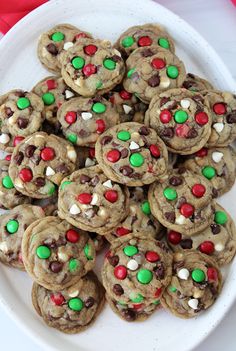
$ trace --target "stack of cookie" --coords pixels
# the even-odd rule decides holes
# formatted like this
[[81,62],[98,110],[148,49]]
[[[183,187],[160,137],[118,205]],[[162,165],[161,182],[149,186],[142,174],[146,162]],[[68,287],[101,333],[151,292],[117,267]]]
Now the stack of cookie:
[[[230,262],[236,253],[236,230],[230,215],[216,202],[216,198],[230,190],[234,183],[236,153],[230,145],[236,137],[236,98],[232,93],[215,90],[209,82],[193,74],[186,74],[184,64],[175,54],[174,41],[162,26],[151,24],[132,27],[122,34],[114,45],[105,40],[95,39],[91,35],[69,24],[60,24],[41,35],[38,45],[38,56],[42,64],[55,75],[44,78],[34,86],[31,92],[15,89],[0,97],[0,115],[1,125],[0,148],[8,153],[1,162],[0,206],[10,211],[0,216],[0,261],[10,266],[26,270],[33,279],[32,299],[35,309],[48,325],[66,333],[76,333],[89,326],[100,312],[106,298],[113,311],[126,321],[145,320],[162,306],[179,317],[188,318],[195,316],[212,305],[221,291],[222,277],[219,267]],[[92,270],[95,266],[96,253],[102,249],[106,240],[110,243],[101,271],[103,287]]]

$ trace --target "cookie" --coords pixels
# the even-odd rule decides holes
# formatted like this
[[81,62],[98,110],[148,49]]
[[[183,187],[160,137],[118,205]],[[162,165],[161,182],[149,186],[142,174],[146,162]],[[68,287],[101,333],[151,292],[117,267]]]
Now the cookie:
[[217,146],[218,147],[227,146],[231,143],[236,139],[236,96],[229,92],[211,91],[206,94],[206,98],[210,106],[210,111],[212,115],[212,128],[210,137],[207,143],[209,147]]
[[188,73],[184,82],[183,83],[182,87],[190,91],[195,92],[199,92],[207,90],[211,90],[214,89],[211,83],[205,79],[202,78],[192,73]]
[[232,147],[228,146],[229,147],[221,147],[203,148],[194,154],[187,157],[183,163],[184,167],[198,174],[202,175],[210,181],[213,187],[215,197],[220,196],[227,192],[231,189],[234,184],[236,175],[236,152]]
[[58,291],[50,291],[34,282],[32,289],[32,302],[35,309],[47,325],[67,334],[73,334],[78,333],[88,328],[95,320],[100,313],[104,305],[105,300],[104,295],[104,289],[93,272],[89,272],[88,274],[75,283],[70,287],[66,289],[61,289]]
[[170,151],[183,155],[195,152],[202,148],[207,142],[211,133],[211,116],[208,103],[203,96],[198,93],[191,92],[183,88],[179,89],[172,89],[162,93],[153,98],[145,115],[145,124],[156,130],[157,134],[163,140]]
[[123,221],[119,223],[117,227],[113,229],[110,233],[106,234],[106,239],[112,243],[115,239],[120,238],[132,232],[139,232],[143,234],[150,235],[156,239],[160,240],[164,234],[162,225],[152,216],[149,203],[147,199],[147,193],[144,188],[140,187],[135,187],[129,189],[130,194],[128,215]]
[[114,46],[121,52],[123,57],[126,58],[136,49],[140,47],[148,47],[153,45],[157,45],[162,48],[169,50],[174,53],[175,51],[174,43],[172,39],[165,29],[159,25],[155,24],[143,24],[145,25],[134,26],[129,28],[123,33],[119,37]]
[[77,95],[75,92],[74,92],[67,86],[62,78],[58,76],[48,76],[36,84],[32,90],[33,92],[41,98],[44,104],[44,108],[42,113],[44,118],[51,124],[57,128],[61,127],[58,125],[57,112],[59,108],[64,102],[69,100]]
[[58,111],[57,117],[62,127],[62,131],[67,140],[74,144],[81,146],[89,146],[94,144],[100,135],[104,133],[109,128],[119,123],[119,114],[109,101],[102,97],[98,96],[99,97],[89,98],[80,97],[72,99],[62,105]]
[[95,147],[95,155],[99,165],[107,176],[113,181],[130,186],[141,186],[145,184],[149,184],[155,181],[163,178],[166,174],[167,169],[168,157],[166,146],[158,136],[154,130],[147,127],[145,125],[133,122],[129,122],[120,124],[111,128],[98,138]]
[[161,304],[172,313],[178,317],[183,318],[187,318],[196,317],[200,312],[209,308],[216,300],[222,288],[222,278],[221,273],[214,259],[206,255],[193,251],[182,253],[177,253],[174,255],[173,266],[173,274],[170,285],[166,289],[161,297]]
[[102,278],[103,284],[109,297],[121,304],[142,303],[152,303],[159,299],[165,287],[170,284],[171,274],[172,255],[168,251],[164,243],[159,242],[152,238],[142,237],[140,234],[132,233],[123,238],[123,240],[114,241],[107,255],[102,268]]
[[77,156],[76,169],[86,168],[89,167],[94,166],[98,163],[97,162],[95,155],[95,149],[93,146],[87,147],[76,147],[75,145],[75,149],[77,153]]
[[126,61],[127,73],[123,82],[124,87],[128,92],[133,93],[145,103],[149,103],[153,97],[166,90],[181,87],[186,77],[185,67],[182,61],[175,55],[169,51],[156,46],[153,46],[149,48],[139,48],[132,52]]
[[70,223],[77,227],[87,231],[96,232],[102,235],[115,227],[126,215],[128,207],[129,192],[126,187],[112,182],[102,171],[98,166],[94,166],[76,171],[62,181],[59,191],[59,195],[58,206],[59,210],[58,214],[61,218],[65,219]]
[[0,127],[1,131],[0,140],[0,149],[8,152],[12,152],[15,146],[19,144],[26,137],[37,131],[41,128],[44,118],[42,113],[43,109],[43,103],[39,97],[35,94],[31,92],[26,92],[22,90],[13,90],[5,94],[0,97],[0,121],[1,125]]
[[214,204],[214,218],[211,224],[204,230],[198,234],[191,236],[191,238],[180,233],[172,231],[169,231],[167,235],[167,242],[175,252],[182,251],[188,252],[191,249],[198,250],[203,253],[209,255],[215,259],[218,265],[222,266],[231,262],[236,252],[236,228],[232,218],[226,211],[223,207],[218,204]]
[[161,183],[157,182],[150,186],[148,194],[148,201],[149,199],[152,214],[167,228],[181,232],[189,236],[201,231],[208,227],[213,219],[214,215],[214,209],[212,205],[212,188],[208,180],[201,176],[193,173],[184,169],[170,171],[167,180]]
[[92,37],[89,33],[81,31],[81,30],[69,24],[59,24],[54,27],[40,35],[38,43],[37,54],[38,52],[38,57],[40,61],[45,67],[45,68],[54,73],[60,73],[61,69],[61,64],[59,59],[61,55],[61,53],[67,50],[73,46],[77,42],[82,38]]
[[43,132],[38,132],[27,138],[22,142],[16,146],[12,155],[9,171],[10,176],[16,189],[23,194],[35,198],[47,198],[54,194],[56,187],[66,175],[70,174],[75,169],[76,153],[73,147],[65,140],[54,135],[49,135]]
[[160,308],[161,308],[160,302],[161,301],[157,299],[157,300],[151,303],[142,303],[124,304],[120,303],[115,300],[110,298],[108,294],[106,294],[106,299],[109,305],[113,311],[115,313],[121,318],[126,321],[130,322],[137,321],[143,321],[147,319],[156,311]]
[[22,238],[26,229],[29,225],[35,221],[44,217],[45,216],[44,212],[41,207],[24,204],[25,205],[20,205],[11,210],[7,213],[1,214],[0,219],[0,261],[5,264],[12,267],[24,270],[24,265],[22,260],[21,247]]
[[48,289],[59,291],[74,284],[90,270],[94,267],[96,255],[94,245],[87,233],[79,229],[75,228],[67,222],[57,217],[48,216],[31,224],[25,231],[22,242],[22,256],[26,271],[37,283]]
[[119,114],[121,123],[129,122],[133,121],[134,122],[143,123],[146,110],[147,110],[148,106],[137,98],[135,95],[128,92],[124,89],[122,85],[116,86],[113,90],[106,94],[106,96],[113,105],[117,110]]
[[23,204],[30,203],[30,199],[17,191],[13,183],[8,171],[10,162],[10,159],[11,155],[7,155],[4,160],[0,160],[0,208],[6,209],[10,209],[15,207],[15,206]]
[[61,73],[67,85],[79,94],[85,97],[90,97],[96,94],[102,94],[110,90],[122,81],[122,79],[125,72],[125,66],[120,52],[113,48],[110,42],[103,40],[81,39],[79,42],[62,54],[61,59],[62,68]]

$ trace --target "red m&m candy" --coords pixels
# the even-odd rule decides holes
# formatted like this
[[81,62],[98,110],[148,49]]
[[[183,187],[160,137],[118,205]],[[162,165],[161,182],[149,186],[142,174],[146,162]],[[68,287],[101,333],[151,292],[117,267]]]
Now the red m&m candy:
[[107,154],[106,157],[108,161],[114,163],[118,161],[120,159],[121,155],[119,151],[120,150],[112,149],[114,150],[110,150]]
[[58,305],[62,305],[65,301],[65,300],[62,294],[60,293],[54,293],[56,294],[51,294],[50,299],[51,297],[51,300],[54,304],[60,306]]
[[97,121],[96,119],[96,124],[97,128],[96,131],[98,134],[102,134],[105,130],[106,129],[106,125],[104,121],[105,120],[99,119]]
[[159,260],[160,258],[158,254],[156,252],[152,251],[147,251],[145,255],[146,260],[150,262],[155,262]]
[[169,123],[172,118],[172,115],[170,111],[166,109],[164,110],[162,110],[160,114],[160,119],[163,124]]
[[128,92],[125,90],[121,90],[119,93],[120,97],[124,100],[128,100],[132,98],[132,94]]
[[19,173],[19,175],[20,179],[24,182],[29,182],[33,179],[33,175],[32,172],[29,168],[23,168]]
[[68,111],[65,116],[65,121],[69,124],[71,124],[75,123],[76,119],[77,119],[77,115],[75,111]]
[[160,157],[160,151],[157,145],[151,144],[153,145],[150,145],[149,149],[150,151],[152,156],[156,158]]
[[158,58],[154,58],[151,62],[152,67],[156,69],[161,69],[165,67],[166,65],[165,61],[162,59]]
[[226,107],[224,103],[215,103],[213,106],[213,112],[214,110],[215,114],[220,115],[222,115],[226,113],[227,111]]
[[201,149],[194,154],[198,157],[203,157],[207,156],[208,152],[208,149],[207,148],[203,148]]
[[116,230],[116,235],[120,237],[121,236],[122,236],[126,235],[130,233],[130,230],[126,228],[122,227],[118,227]]
[[6,161],[10,161],[11,159],[11,154],[7,155],[6,154],[5,159]]
[[80,237],[79,233],[76,231],[72,229],[71,229],[67,231],[66,234],[66,238],[69,242],[74,243],[78,242],[78,241]]
[[90,44],[91,45],[88,45],[84,47],[84,51],[87,55],[92,56],[96,53],[97,49],[98,48],[94,45]]
[[210,255],[211,254],[214,252],[214,243],[210,241],[205,241],[201,243],[199,247],[199,249],[202,253]]
[[40,155],[42,160],[47,161],[53,160],[55,156],[55,152],[53,148],[49,147],[45,147],[41,152],[41,154]]
[[89,149],[89,154],[90,158],[95,158],[95,148],[91,147]]
[[204,112],[197,112],[195,115],[195,119],[196,123],[200,125],[204,125],[208,123],[209,119],[207,114]]
[[191,204],[185,203],[180,207],[180,212],[184,217],[188,218],[192,216],[194,212],[194,208]]
[[175,245],[179,244],[182,238],[182,237],[181,233],[175,232],[177,231],[169,231],[168,236],[167,235],[168,239],[168,240],[171,244]]
[[162,288],[158,288],[155,293],[154,295],[156,298],[160,297],[160,296],[162,292]]
[[79,33],[75,35],[75,39],[86,38],[88,38],[87,34],[83,32]]
[[191,190],[193,195],[198,198],[200,198],[205,194],[206,190],[205,186],[201,184],[194,184]]
[[15,136],[17,137],[14,137],[13,141],[13,145],[14,147],[18,145],[19,143],[25,139],[26,138],[19,136]]
[[116,202],[118,198],[118,194],[117,191],[113,190],[107,190],[104,195],[107,201],[111,202],[112,203]]
[[92,199],[92,195],[88,193],[82,193],[78,195],[76,199],[82,204],[90,204],[90,203]]
[[212,267],[209,267],[207,271],[207,276],[209,281],[217,281],[218,279],[218,273],[216,269]]
[[114,274],[116,278],[120,280],[124,280],[126,278],[127,274],[127,270],[125,266],[119,265],[120,266],[116,266],[114,270]]
[[140,37],[138,41],[138,45],[141,47],[146,46],[150,46],[152,43],[152,39],[148,36],[144,36]]
[[84,75],[88,77],[92,75],[93,74],[95,74],[97,70],[95,65],[91,64],[88,64],[84,66],[82,70]]
[[48,90],[56,89],[55,88],[57,87],[57,83],[54,79],[50,79],[46,81],[46,86],[47,84]]

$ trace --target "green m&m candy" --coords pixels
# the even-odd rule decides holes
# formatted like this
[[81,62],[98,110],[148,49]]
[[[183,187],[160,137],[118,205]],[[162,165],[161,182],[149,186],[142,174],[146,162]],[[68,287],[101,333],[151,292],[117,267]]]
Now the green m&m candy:
[[36,250],[36,252],[37,256],[41,259],[46,259],[50,257],[51,255],[51,251],[47,246],[43,245],[39,246],[38,246]]
[[84,64],[85,64],[85,60],[81,57],[79,56],[77,56],[73,58],[71,62],[73,67],[76,69],[80,69],[83,68]]
[[127,73],[127,77],[130,78],[131,78],[131,77],[135,71],[135,68],[130,69]]
[[122,46],[126,48],[131,47],[134,43],[135,42],[133,38],[134,37],[128,36],[124,38],[121,42]]
[[138,250],[136,246],[129,245],[125,247],[124,248],[123,250],[125,255],[129,257],[130,257],[138,253]]
[[177,110],[174,115],[174,120],[175,118],[176,123],[182,124],[182,123],[186,122],[187,118],[188,120],[188,115],[186,111],[182,110]]
[[177,198],[177,194],[176,190],[168,187],[164,189],[163,193],[166,199],[171,201],[176,199]]
[[131,293],[129,297],[132,302],[137,303],[141,303],[144,299],[144,297],[140,294]]
[[2,180],[2,184],[4,188],[9,189],[15,188],[14,187],[14,185],[10,177],[11,176],[5,176]]
[[227,216],[227,214],[225,212],[221,211],[216,211],[215,214],[214,219],[215,223],[222,225],[226,223],[228,219]]
[[84,305],[83,301],[79,298],[73,298],[69,300],[68,305],[71,310],[78,311],[78,312],[81,311],[84,306]]
[[152,281],[153,277],[153,273],[150,270],[146,269],[141,269],[137,274],[137,280],[142,284],[148,284]]
[[66,186],[72,183],[71,181],[64,181],[61,185],[61,189],[64,190]]
[[206,166],[202,169],[202,173],[208,180],[209,178],[209,180],[213,178],[216,174],[215,168],[214,168],[210,166]]
[[103,83],[100,79],[99,81],[97,81],[96,85],[96,89],[100,89],[103,85]]
[[131,137],[131,135],[129,131],[122,130],[117,133],[117,138],[120,140],[124,141],[128,141]]
[[54,94],[53,94],[49,92],[46,92],[48,93],[44,93],[42,96],[42,99],[44,103],[44,104],[48,106],[53,104],[55,102],[55,98]]
[[149,215],[151,214],[151,211],[149,201],[144,201],[141,205],[141,209],[144,214]]
[[204,281],[206,276],[205,275],[204,271],[200,269],[195,269],[193,270],[191,275],[193,280],[198,283],[200,283]]
[[28,108],[30,105],[30,100],[26,97],[21,97],[17,100],[17,104],[16,102],[18,108],[21,110]]
[[87,259],[89,260],[93,260],[92,249],[91,245],[87,243],[84,248],[84,253]]
[[169,289],[170,292],[176,292],[177,290],[177,288],[173,286],[170,286]]
[[52,195],[54,193],[56,189],[56,185],[52,183],[50,185],[52,186],[49,187],[48,194],[48,195]]
[[92,107],[92,111],[98,114],[104,113],[106,110],[106,105],[102,103],[98,102],[94,103]]
[[108,58],[104,60],[103,63],[104,67],[109,70],[114,70],[116,67],[116,62],[113,60]]
[[69,268],[70,272],[74,272],[78,269],[79,265],[79,261],[76,259],[72,259],[74,258],[70,259],[69,264]]
[[159,38],[158,43],[160,46],[166,49],[169,49],[170,47],[169,41],[165,38]]
[[139,167],[143,165],[144,161],[144,157],[139,153],[133,153],[130,157],[129,162],[130,160],[130,164],[134,167]]
[[68,139],[71,143],[75,144],[77,141],[77,135],[75,134],[70,134],[68,135],[67,136],[67,141]]
[[178,77],[179,73],[178,68],[175,66],[171,65],[167,67],[167,74],[169,78],[176,79]]
[[51,39],[55,42],[59,42],[63,40],[64,40],[65,36],[62,32],[56,32],[52,34]]
[[6,229],[8,233],[13,234],[17,232],[19,227],[19,224],[17,220],[9,220],[6,225]]
[[155,300],[157,301],[153,301],[153,304],[158,305],[160,304],[160,300]]

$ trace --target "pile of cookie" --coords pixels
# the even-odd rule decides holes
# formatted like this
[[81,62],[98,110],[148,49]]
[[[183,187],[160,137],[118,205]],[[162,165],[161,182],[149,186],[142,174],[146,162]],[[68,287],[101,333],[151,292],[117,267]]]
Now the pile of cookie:
[[[0,206],[7,211],[0,218],[0,261],[12,267],[24,270],[33,278],[32,301],[36,310],[48,325],[66,333],[77,333],[90,325],[101,311],[106,299],[114,312],[126,321],[145,320],[162,306],[177,316],[184,318],[194,317],[214,303],[223,287],[220,267],[232,261],[236,251],[236,230],[232,218],[215,200],[234,185],[236,170],[236,154],[231,144],[236,137],[236,95],[217,90],[207,81],[191,73],[186,74],[184,63],[176,56],[174,42],[165,29],[155,24],[131,27],[120,36],[113,46],[108,40],[93,39],[92,35],[68,24],[60,24],[41,35],[38,44],[38,57],[42,64],[55,75],[44,78],[28,92],[16,88],[0,97],[0,148],[7,154],[0,162]],[[102,285],[93,271],[97,253],[103,248],[106,241],[111,245],[106,253],[101,271]]]

